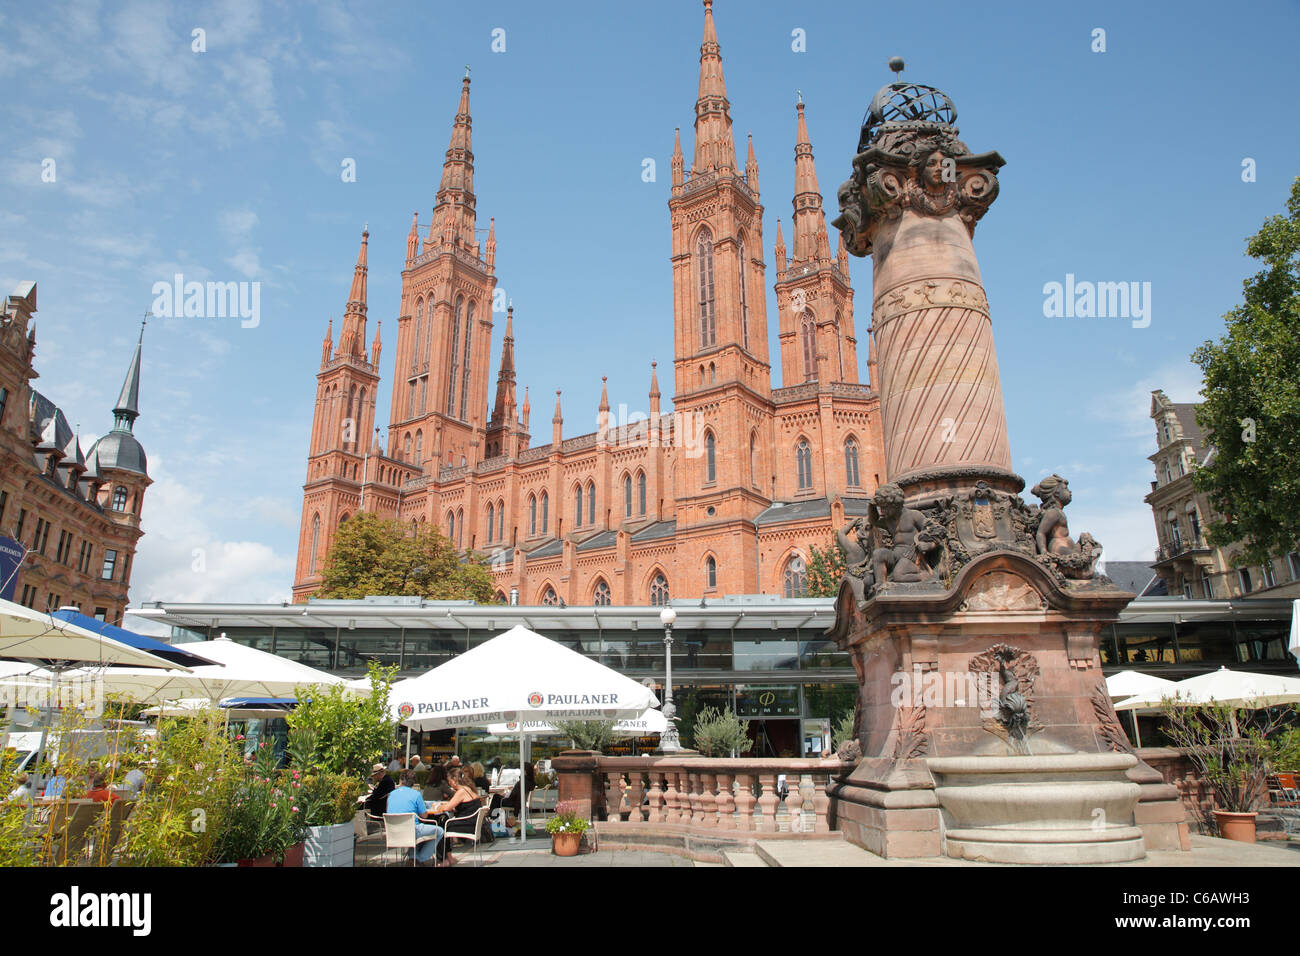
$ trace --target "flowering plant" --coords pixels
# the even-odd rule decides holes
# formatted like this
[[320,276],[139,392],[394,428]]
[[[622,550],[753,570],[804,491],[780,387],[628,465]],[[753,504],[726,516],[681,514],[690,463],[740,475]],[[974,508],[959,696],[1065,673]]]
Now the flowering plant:
[[292,778],[277,771],[274,751],[263,744],[259,745],[254,761],[245,765],[243,781],[233,789],[218,847],[218,859],[224,863],[273,855],[279,862],[290,845],[298,841],[305,827],[298,789]]
[[580,804],[576,801],[563,801],[557,805],[555,814],[546,823],[545,828],[548,833],[554,835],[558,833],[574,833],[581,834],[590,828],[591,824],[585,816],[580,815]]

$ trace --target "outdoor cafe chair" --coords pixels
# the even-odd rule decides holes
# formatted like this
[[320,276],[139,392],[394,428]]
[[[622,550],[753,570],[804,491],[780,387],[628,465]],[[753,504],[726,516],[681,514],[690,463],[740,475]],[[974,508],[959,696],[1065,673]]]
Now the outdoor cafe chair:
[[395,814],[385,813],[383,816],[387,849],[411,850],[412,867],[416,864],[415,850],[423,843],[437,838],[431,835],[418,836],[415,829],[416,817],[415,813],[403,813]]
[[[382,818],[375,818],[364,811],[360,811],[353,816],[353,823],[356,847],[360,849],[362,845],[372,841],[376,841],[384,836],[384,832],[382,828]],[[368,821],[376,820],[380,823],[381,829],[373,833],[369,832]]]
[[101,848],[101,839],[104,835],[104,821],[98,818],[90,831],[91,860],[97,865],[107,866],[120,839],[125,820],[134,808],[135,800],[117,800],[108,805],[107,835]]
[[102,803],[74,800],[54,807],[46,823],[41,828],[42,833],[47,832],[51,835],[51,863],[73,865],[78,861],[85,847],[91,827],[97,823],[104,807]]
[[1269,782],[1273,803],[1271,810],[1281,819],[1288,835],[1292,834],[1300,830],[1300,790],[1297,786],[1297,775],[1293,773],[1280,773],[1270,777]]
[[[461,832],[446,830],[444,836],[443,850],[444,858],[450,840],[467,840],[473,843],[476,865],[481,867],[481,842],[483,825],[489,811],[488,806],[480,806],[474,813],[475,825],[473,833]],[[447,822],[458,819],[469,819],[469,816],[453,818]]]

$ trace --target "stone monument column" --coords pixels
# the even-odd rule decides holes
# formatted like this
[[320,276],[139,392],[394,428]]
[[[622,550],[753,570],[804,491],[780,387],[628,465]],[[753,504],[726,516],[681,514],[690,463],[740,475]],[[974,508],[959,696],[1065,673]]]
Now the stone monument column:
[[898,81],[883,88],[873,99],[854,163],[854,178],[839,188],[842,215],[835,221],[851,254],[873,257],[873,323],[878,361],[887,476],[912,500],[971,487],[982,479],[993,489],[1014,493],[1023,489],[1023,481],[1012,472],[1004,408],[989,309],[972,243],[974,226],[998,194],[997,171],[1005,162],[995,151],[975,155],[957,138],[956,111],[947,95],[931,88]]

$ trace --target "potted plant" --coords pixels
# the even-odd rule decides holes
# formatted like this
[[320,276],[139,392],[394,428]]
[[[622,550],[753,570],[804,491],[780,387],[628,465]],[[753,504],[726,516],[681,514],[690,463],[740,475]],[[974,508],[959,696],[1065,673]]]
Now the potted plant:
[[545,828],[553,839],[553,852],[558,856],[566,857],[577,855],[582,836],[592,826],[585,817],[579,815],[580,807],[574,800],[558,803],[555,814],[546,822]]
[[1212,701],[1205,705],[1181,706],[1177,697],[1164,701],[1163,712],[1168,722],[1167,732],[1175,746],[1185,754],[1202,780],[1211,788],[1216,805],[1213,814],[1217,830],[1223,838],[1250,843],[1256,842],[1256,820],[1259,808],[1267,799],[1267,778],[1274,753],[1269,739],[1287,720],[1292,708],[1274,709],[1237,708]]
[[730,757],[748,752],[753,746],[753,741],[748,736],[748,721],[740,720],[734,712],[729,709],[719,710],[709,705],[700,710],[695,719],[693,733],[696,748],[701,754],[711,757]]
[[[301,809],[298,805],[300,783],[292,778],[282,779],[275,767],[276,760],[271,749],[261,742],[254,760],[245,764],[243,781],[234,788],[224,814],[217,855],[219,862],[237,862],[241,867],[274,866],[282,862],[301,834]],[[292,866],[295,854],[290,854],[289,861]]]

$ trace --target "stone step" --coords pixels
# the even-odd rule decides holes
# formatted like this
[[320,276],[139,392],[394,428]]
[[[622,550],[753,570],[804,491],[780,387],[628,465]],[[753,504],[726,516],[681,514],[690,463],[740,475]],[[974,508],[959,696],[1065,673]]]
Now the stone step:
[[887,865],[884,859],[846,841],[824,840],[768,840],[755,843],[755,853],[768,867],[866,867]]
[[722,851],[723,865],[729,867],[768,867],[769,863],[760,857],[757,853],[732,849]]

